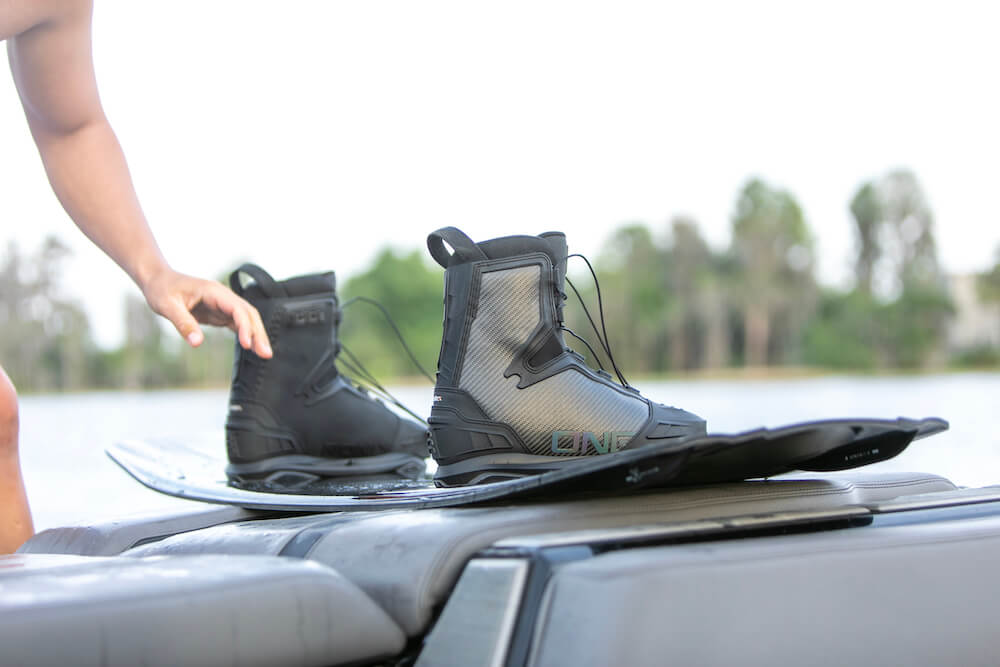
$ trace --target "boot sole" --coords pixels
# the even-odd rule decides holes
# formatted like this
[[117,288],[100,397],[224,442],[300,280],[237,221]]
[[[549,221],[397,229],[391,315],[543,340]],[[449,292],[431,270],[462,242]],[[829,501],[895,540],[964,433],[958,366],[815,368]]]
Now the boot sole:
[[593,459],[594,455],[586,456],[546,456],[511,453],[480,456],[445,465],[440,464],[433,480],[440,486],[455,487],[498,482],[537,475],[567,467],[584,459]]
[[[225,428],[230,460],[225,472],[233,483],[267,483],[290,488],[303,486],[315,481],[328,479],[345,481],[378,475],[407,479],[419,479],[426,476],[426,434],[418,441],[400,444],[400,450],[372,456],[324,457],[295,453],[301,449],[294,435],[282,429],[264,427],[253,421],[236,420],[230,417]],[[249,453],[252,460],[232,461],[234,449],[243,454]]]
[[316,457],[305,455],[283,455],[248,463],[229,463],[225,471],[229,479],[236,483],[265,483],[288,488],[303,486],[324,479],[347,482],[374,476],[385,475],[414,480],[426,476],[426,460],[404,453],[389,453],[375,456],[336,459]]

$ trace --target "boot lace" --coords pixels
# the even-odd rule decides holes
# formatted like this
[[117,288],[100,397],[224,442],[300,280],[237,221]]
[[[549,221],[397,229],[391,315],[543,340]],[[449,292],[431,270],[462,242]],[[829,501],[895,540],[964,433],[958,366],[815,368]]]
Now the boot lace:
[[[351,374],[343,373],[359,390],[390,403],[403,411],[426,426],[427,421],[404,404],[382,385],[378,380],[350,350],[346,345],[340,342],[340,350],[342,354],[335,363],[347,370]],[[391,316],[383,305],[373,299],[361,295],[350,299],[341,305],[341,310],[345,310],[355,303],[365,303],[378,309],[385,319],[412,363],[425,378],[434,383],[433,378],[420,363]]]
[[[610,346],[606,327],[602,295],[598,277],[591,263],[584,255],[577,253],[567,255],[566,260],[576,257],[582,259],[592,276],[596,292],[598,304],[598,312],[601,326],[599,330],[595,321],[582,296],[568,276],[564,277],[566,284],[571,288],[582,308],[597,338],[600,348],[605,354],[610,364],[622,386],[630,389],[634,389],[628,382],[615,360]],[[564,325],[560,307],[559,328],[584,344],[587,348],[601,371],[607,372],[599,356],[589,342]],[[557,282],[555,289],[558,297],[564,302],[568,299],[567,294],[560,289]]]

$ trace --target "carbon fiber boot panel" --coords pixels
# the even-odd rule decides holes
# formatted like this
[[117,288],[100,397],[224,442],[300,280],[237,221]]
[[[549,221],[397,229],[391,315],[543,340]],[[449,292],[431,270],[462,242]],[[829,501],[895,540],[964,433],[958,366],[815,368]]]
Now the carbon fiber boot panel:
[[522,389],[518,388],[519,376],[504,377],[505,371],[540,323],[539,289],[541,265],[535,264],[519,268],[482,272],[480,280],[478,309],[470,328],[459,387],[475,399],[489,418],[510,425],[531,454],[575,456],[570,447],[553,447],[553,434],[583,432],[602,434],[609,432],[637,434],[649,416],[649,406],[641,398],[597,382],[575,368],[568,368]]

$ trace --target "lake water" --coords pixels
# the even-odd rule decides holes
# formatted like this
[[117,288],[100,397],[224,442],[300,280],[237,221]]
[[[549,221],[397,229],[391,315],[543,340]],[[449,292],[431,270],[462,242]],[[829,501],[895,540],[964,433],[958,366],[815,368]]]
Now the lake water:
[[[639,383],[640,387],[649,398],[697,412],[708,420],[710,432],[725,432],[820,418],[855,417],[939,416],[951,421],[951,431],[915,443],[898,458],[868,468],[881,470],[934,472],[964,486],[978,486],[1000,483],[1000,439],[994,429],[1000,426],[1000,373],[900,377],[828,377],[789,380],[735,381],[684,380]],[[180,436],[218,430],[219,448],[224,448],[221,429],[228,399],[225,391],[174,391],[149,393],[102,393],[22,397],[21,404],[21,449],[22,463],[37,529],[201,506],[197,503],[171,498],[143,488],[114,465],[103,453],[104,447],[118,440],[156,436]],[[404,387],[394,389],[395,394],[418,413],[427,412],[433,389]]]

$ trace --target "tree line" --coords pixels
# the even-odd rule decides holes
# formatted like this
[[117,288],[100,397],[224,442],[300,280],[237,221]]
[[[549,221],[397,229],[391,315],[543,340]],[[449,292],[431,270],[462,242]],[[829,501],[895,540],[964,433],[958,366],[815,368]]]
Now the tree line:
[[855,285],[847,291],[821,286],[815,276],[815,239],[793,194],[756,179],[746,183],[737,196],[731,223],[731,244],[721,251],[709,248],[693,219],[675,218],[659,236],[642,223],[617,230],[598,262],[606,311],[615,323],[612,348],[626,366],[645,372],[793,365],[852,370],[911,369],[946,365],[945,333],[953,308],[936,252],[933,215],[916,177],[910,171],[893,171],[876,181],[862,184],[849,204],[856,242],[854,262]]
[[[950,356],[945,344],[946,328],[953,311],[936,250],[933,213],[914,173],[900,169],[861,185],[849,203],[854,235],[854,285],[845,290],[823,286],[816,280],[816,241],[795,195],[756,178],[738,191],[730,223],[731,238],[727,248],[711,248],[692,218],[678,217],[659,228],[638,221],[614,230],[595,262],[609,345],[618,366],[627,372],[653,374],[748,367],[804,366],[853,371],[932,368],[961,363],[1000,365],[1000,349],[980,349]],[[61,270],[69,251],[57,239],[49,239],[33,253],[26,254],[10,243],[0,263],[0,361],[22,391],[225,386],[231,373],[233,338],[228,331],[209,330],[202,348],[190,351],[170,334],[137,296],[124,303],[125,340],[110,351],[95,345],[87,316],[79,303],[61,294]],[[368,269],[341,282],[339,296],[346,309],[340,333],[347,352],[382,379],[418,375],[383,312],[358,296],[376,300],[385,307],[419,362],[433,373],[441,336],[443,272],[425,260],[422,251],[401,252],[387,248],[378,253]],[[591,341],[591,364],[610,364],[573,292],[578,291],[594,319],[598,318],[598,290],[585,266],[570,262],[566,325]],[[1000,304],[1000,248],[995,266],[978,277],[982,300]]]

